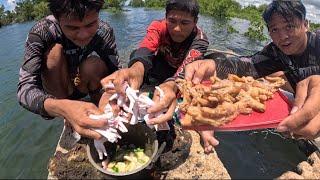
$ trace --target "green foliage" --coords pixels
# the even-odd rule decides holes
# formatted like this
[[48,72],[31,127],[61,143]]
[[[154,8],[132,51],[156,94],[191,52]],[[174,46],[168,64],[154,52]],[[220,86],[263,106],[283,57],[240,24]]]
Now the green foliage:
[[227,26],[227,31],[230,33],[239,33],[234,27],[229,24]]
[[144,1],[142,0],[131,0],[129,4],[130,6],[135,7],[141,7],[145,6],[144,3]]
[[320,28],[320,24],[310,23],[310,31],[312,31],[319,30]]
[[226,18],[228,19],[233,14],[241,8],[240,4],[233,0],[199,0],[200,10],[201,13],[208,14],[214,17],[219,18],[225,19]]
[[11,23],[14,22],[15,17],[15,13],[14,13],[10,11],[6,11],[5,10],[4,15],[0,21],[2,22],[2,25],[6,25]]
[[49,15],[50,12],[48,8],[48,2],[40,2],[34,6],[34,12],[33,10],[32,14],[36,20],[38,20],[48,15]]
[[152,8],[165,8],[166,0],[145,0],[145,7]]
[[3,24],[4,26],[4,21],[3,23],[5,16],[4,12],[5,14],[4,9],[4,5],[1,5],[0,8],[0,28]]
[[267,6],[268,5],[262,5],[258,7],[252,6],[245,7],[240,10],[238,14],[237,12],[234,16],[235,17],[243,19],[246,19],[250,21],[250,26],[245,34],[245,36],[249,37],[249,38],[258,40],[263,41],[267,40],[267,38],[265,34],[264,33],[265,24],[263,18],[262,19],[262,14]]
[[263,9],[261,13],[260,10],[260,9],[252,5],[250,6],[248,6],[241,9],[237,12],[233,12],[232,17],[237,17],[242,19],[246,19],[250,21],[257,21],[261,22],[263,21],[262,17]]
[[48,4],[46,0],[23,0],[18,2],[17,1],[17,5],[14,10],[15,11],[5,11],[4,13],[4,8],[2,5],[0,8],[0,26],[2,25],[6,25],[11,23],[29,21],[36,19],[40,19],[44,17],[49,14],[49,11],[47,5]]
[[105,0],[105,3],[103,8],[105,9],[109,9],[110,8],[118,10],[122,10],[122,6],[123,7],[125,2],[127,1],[125,0]]
[[0,8],[0,18],[4,17],[5,16],[4,12],[5,14],[5,10],[4,5],[1,5]]
[[249,37],[249,38],[258,40],[263,41],[267,40],[267,37],[265,36],[263,32],[264,28],[264,23],[260,21],[251,21],[250,26],[248,29],[248,30],[245,34],[245,36]]
[[33,13],[34,3],[30,0],[26,0],[24,1],[18,2],[16,8],[15,6],[15,11],[17,16],[16,17],[16,21],[19,22],[30,21],[36,18],[34,17]]
[[[233,0],[199,0],[200,10],[201,13],[210,15],[216,18],[223,19],[238,18],[242,19],[246,19],[250,21],[250,26],[245,34],[245,36],[249,37],[249,38],[261,40],[265,40],[267,39],[266,35],[263,33],[264,27],[264,22],[262,18],[262,14],[265,9],[268,5],[262,5],[258,7],[254,6],[241,7],[241,5],[235,1]],[[228,25],[227,28],[228,32],[232,33],[237,32],[231,25]]]

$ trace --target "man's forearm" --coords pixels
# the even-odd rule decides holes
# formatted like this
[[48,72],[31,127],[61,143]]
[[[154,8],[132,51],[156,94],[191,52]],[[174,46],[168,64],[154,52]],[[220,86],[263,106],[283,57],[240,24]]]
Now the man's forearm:
[[143,76],[145,71],[144,64],[142,62],[139,61],[135,62],[130,68],[135,72],[133,73],[138,73],[138,74]]
[[175,81],[173,80],[169,80],[171,81],[167,81],[162,84],[164,84],[174,91],[175,94],[177,94],[178,90],[178,88]]
[[217,76],[220,78],[227,78],[228,74],[235,74],[241,76],[249,76],[258,77],[258,75],[254,66],[249,60],[247,61],[241,58],[217,58],[213,60],[216,62],[216,68]]
[[138,48],[136,51],[132,52],[131,56],[130,54],[130,60],[128,64],[128,67],[132,67],[136,62],[141,62],[143,64],[144,68],[144,72],[148,72],[152,67],[152,60],[155,56],[155,53],[150,50],[147,48]]
[[51,116],[56,117],[65,117],[66,112],[64,107],[69,106],[66,104],[72,100],[64,99],[59,99],[47,98],[44,102],[44,108],[47,113]]
[[20,68],[19,76],[19,80],[17,94],[17,98],[20,105],[30,111],[34,113],[39,114],[44,117],[49,118],[47,113],[44,109],[44,103],[45,99],[50,98],[54,98],[52,95],[45,93],[43,89],[35,80],[39,78],[37,74],[35,73],[31,73],[27,71],[22,68]]

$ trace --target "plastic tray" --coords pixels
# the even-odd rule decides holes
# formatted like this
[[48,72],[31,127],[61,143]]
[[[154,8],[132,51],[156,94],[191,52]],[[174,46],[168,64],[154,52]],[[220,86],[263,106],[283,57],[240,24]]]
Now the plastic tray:
[[271,128],[275,128],[282,120],[288,116],[291,108],[291,105],[287,97],[279,91],[277,91],[272,99],[266,101],[266,111],[263,113],[253,111],[250,115],[245,115],[239,114],[234,120],[223,126],[218,127],[214,127],[210,125],[188,126],[182,127],[185,129],[206,130],[225,131],[240,131],[251,130]]

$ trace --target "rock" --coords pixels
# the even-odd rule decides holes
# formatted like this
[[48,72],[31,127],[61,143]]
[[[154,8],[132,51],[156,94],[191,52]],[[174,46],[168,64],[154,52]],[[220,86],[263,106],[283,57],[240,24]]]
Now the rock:
[[88,159],[87,156],[85,148],[85,144],[76,144],[69,152],[65,153],[63,153],[59,151],[55,153],[54,157],[50,159],[48,167],[49,174],[48,179],[103,179],[108,177],[101,173],[90,164]]
[[[153,176],[157,179],[231,179],[231,178],[224,166],[218,157],[216,152],[209,154],[205,154],[200,142],[200,136],[194,131],[183,131],[177,130],[180,132],[176,132],[177,136],[173,145],[173,153],[169,153],[163,156],[163,162],[169,160],[184,159],[176,164],[171,164],[175,169],[157,173]],[[50,159],[48,167],[49,174],[47,179],[105,179],[109,177],[95,169],[88,159],[85,148],[88,141],[82,140],[74,145],[71,149],[68,149],[59,145],[61,139],[69,139],[61,136],[54,156]],[[320,163],[319,152],[317,151],[309,156],[308,160],[300,163],[297,167],[297,172],[288,171],[276,179],[320,179]],[[191,146],[188,145],[189,142]]]
[[167,172],[166,179],[230,179],[230,177],[224,166],[218,157],[216,153],[205,154],[203,149],[200,143],[200,136],[194,131],[188,131],[191,135],[192,139],[192,143],[189,156],[184,163],[175,169]]
[[290,172],[291,171],[284,173],[284,174],[277,178],[278,179],[304,179],[304,177],[300,175],[296,174],[298,173]]
[[293,172],[289,171],[281,175],[278,179],[320,179],[320,163],[319,152],[313,152],[309,157],[307,161],[304,161],[300,163],[297,167],[297,172]]
[[169,142],[171,138],[167,138],[161,140],[159,135],[158,138],[159,142],[165,141],[167,144],[166,148],[167,148],[160,156],[156,164],[155,170],[159,171],[166,171],[171,170],[176,168],[180,165],[185,162],[188,157],[190,153],[190,148],[192,143],[192,139],[190,133],[186,131],[183,131],[181,128],[177,127],[175,129],[173,144]]
[[[162,161],[171,160],[179,160],[178,163],[168,163],[176,169],[154,173],[154,178],[159,179],[231,179],[216,153],[204,154],[203,149],[200,144],[200,137],[195,131],[188,131],[176,130],[177,137],[174,142],[172,152],[164,153]],[[90,163],[86,154],[85,147],[89,140],[82,140],[74,145],[70,150],[60,146],[60,140],[65,137],[61,136],[54,156],[50,159],[48,167],[49,174],[47,179],[106,179],[108,176],[94,168],[92,164]]]
[[319,150],[320,148],[320,137],[317,138],[313,140],[314,146],[315,144],[318,148]]

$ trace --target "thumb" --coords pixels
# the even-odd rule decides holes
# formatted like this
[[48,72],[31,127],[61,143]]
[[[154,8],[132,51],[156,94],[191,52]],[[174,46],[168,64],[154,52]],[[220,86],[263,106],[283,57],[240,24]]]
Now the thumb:
[[165,103],[162,103],[166,101],[167,97],[168,96],[164,96],[164,97],[161,102],[160,99],[159,94],[156,90],[154,93],[153,99],[154,105],[149,108],[148,108],[147,112],[150,113],[155,113],[160,111],[161,110],[166,108],[165,105]]
[[206,74],[208,69],[207,68],[206,66],[199,66],[197,71],[194,73],[194,77],[193,77],[192,81],[194,84],[198,84],[204,79],[204,75]]
[[210,77],[215,75],[216,71],[216,66],[214,61],[209,59],[207,59],[199,61],[198,69],[196,71],[193,79],[193,83],[196,84],[197,84],[206,79],[209,79]]
[[122,95],[125,95],[125,89],[124,87],[126,79],[122,76],[119,74],[119,76],[116,76],[118,77],[114,79],[113,83],[115,87],[116,92]]
[[140,83],[138,79],[133,79],[135,80],[131,80],[129,83],[129,85],[132,89],[137,90],[140,88],[141,84],[141,81]]
[[198,62],[196,61],[197,62],[193,62],[187,65],[186,64],[185,71],[185,78],[187,81],[191,81],[192,80],[196,70],[198,66]]
[[165,106],[163,103],[155,103],[154,105],[147,109],[147,112],[150,113],[156,113],[167,108]]
[[104,78],[100,81],[101,85],[104,87],[111,82],[116,78],[117,72],[115,72],[110,75]]
[[88,115],[92,114],[97,115],[103,114],[103,111],[98,108],[92,108],[88,109]]

